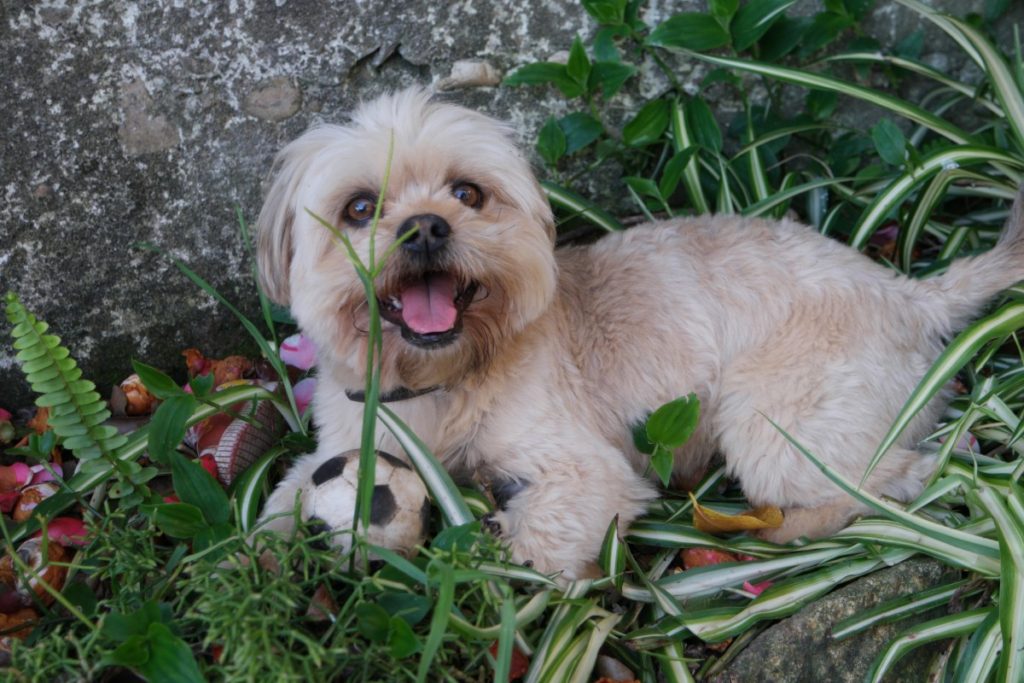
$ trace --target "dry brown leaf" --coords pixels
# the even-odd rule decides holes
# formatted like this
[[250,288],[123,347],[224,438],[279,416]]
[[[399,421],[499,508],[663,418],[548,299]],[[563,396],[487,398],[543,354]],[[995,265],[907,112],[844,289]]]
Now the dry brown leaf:
[[783,515],[780,508],[772,506],[762,507],[736,515],[727,515],[701,506],[691,492],[690,496],[693,506],[693,516],[695,528],[706,533],[717,534],[771,528],[778,528],[783,523]]

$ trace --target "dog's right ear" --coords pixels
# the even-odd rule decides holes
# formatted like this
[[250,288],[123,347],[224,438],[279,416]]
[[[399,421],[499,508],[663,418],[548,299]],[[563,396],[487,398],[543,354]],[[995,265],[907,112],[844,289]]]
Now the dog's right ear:
[[294,197],[304,166],[289,156],[289,148],[285,148],[275,161],[274,178],[257,220],[257,259],[259,284],[263,292],[273,301],[285,307],[290,303],[289,276],[293,250],[292,243],[293,224],[295,219]]

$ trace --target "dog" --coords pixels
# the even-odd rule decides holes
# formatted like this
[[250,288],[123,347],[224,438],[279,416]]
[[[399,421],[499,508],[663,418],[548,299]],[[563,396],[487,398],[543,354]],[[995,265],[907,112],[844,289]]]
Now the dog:
[[[719,453],[752,505],[782,507],[785,522],[763,536],[777,542],[830,535],[869,510],[833,484],[785,438],[778,426],[848,479],[857,482],[905,400],[943,349],[943,341],[974,317],[997,293],[1024,278],[1024,219],[1019,198],[998,246],[984,254],[956,260],[942,276],[921,280],[905,277],[798,222],[713,215],[670,219],[607,235],[592,245],[555,249],[555,227],[548,202],[508,127],[482,114],[435,100],[418,88],[364,102],[345,125],[317,125],[284,148],[257,223],[260,285],[274,301],[289,306],[297,322],[318,347],[317,451],[298,460],[269,497],[261,519],[266,527],[286,534],[294,527],[298,489],[323,462],[360,444],[369,311],[364,289],[344,249],[313,214],[336,224],[364,261],[369,258],[370,229],[385,174],[391,171],[376,233],[377,256],[402,239],[375,282],[382,323],[381,396],[452,472],[471,472],[502,490],[501,507],[487,522],[509,546],[512,559],[571,578],[591,574],[605,533],[616,514],[623,529],[657,497],[647,459],[632,443],[631,428],[661,404],[693,391],[702,403],[700,425],[675,457],[675,476],[694,477]],[[915,447],[935,424],[949,393],[923,409],[865,482],[867,492],[907,502],[919,494],[937,463]],[[403,453],[391,435],[378,430],[379,449]]]

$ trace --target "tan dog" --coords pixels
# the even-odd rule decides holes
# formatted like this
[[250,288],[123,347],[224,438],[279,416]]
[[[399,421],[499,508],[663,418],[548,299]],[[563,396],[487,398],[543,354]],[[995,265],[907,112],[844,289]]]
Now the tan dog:
[[[987,254],[955,262],[941,278],[909,280],[799,223],[715,216],[670,220],[609,235],[592,246],[554,250],[554,226],[548,203],[505,127],[481,114],[431,100],[421,90],[408,90],[362,105],[347,126],[316,126],[284,149],[259,222],[259,257],[263,286],[274,300],[289,305],[301,328],[319,345],[319,384],[315,400],[319,450],[299,460],[270,497],[263,517],[271,529],[290,530],[298,488],[323,461],[359,445],[362,405],[346,395],[364,386],[367,309],[363,289],[344,252],[306,210],[335,221],[367,259],[368,228],[385,171],[389,139],[394,135],[394,158],[377,239],[377,255],[408,230],[419,231],[391,257],[376,285],[384,321],[382,386],[394,409],[451,469],[479,474],[504,493],[503,508],[489,521],[510,545],[514,559],[573,577],[587,572],[614,514],[627,526],[657,494],[630,437],[630,427],[666,401],[694,391],[702,402],[701,425],[676,458],[681,476],[701,471],[717,451],[753,505],[782,506],[786,523],[768,536],[779,541],[832,533],[866,510],[834,486],[769,423],[766,415],[849,479],[857,481],[902,404],[942,349],[943,340],[975,315],[992,296],[1024,277],[1024,225],[1019,204],[999,245]],[[914,421],[867,482],[868,491],[905,501],[917,496],[935,463],[914,448],[933,425],[944,403],[937,400]],[[401,454],[398,444],[380,429],[380,449]]]

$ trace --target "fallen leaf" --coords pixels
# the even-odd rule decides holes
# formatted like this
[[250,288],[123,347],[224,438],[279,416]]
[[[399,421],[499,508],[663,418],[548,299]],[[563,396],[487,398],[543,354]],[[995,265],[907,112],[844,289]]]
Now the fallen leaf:
[[716,534],[779,527],[783,521],[783,515],[781,509],[773,506],[768,506],[747,511],[738,515],[727,515],[701,506],[691,492],[690,496],[693,506],[693,516],[695,528],[706,533]]
[[38,408],[34,416],[27,424],[28,427],[38,434],[44,433],[48,428],[49,409],[44,407],[42,408]]
[[743,585],[744,590],[756,596],[758,596],[765,590],[774,584],[771,580],[767,580],[753,585],[750,581],[745,581]]
[[726,562],[735,562],[739,561],[737,556],[728,552],[710,548],[687,548],[680,552],[683,564],[686,569],[690,569],[714,565]]
[[319,622],[328,620],[338,613],[339,609],[330,592],[325,584],[321,583],[316,588],[310,600],[306,615],[309,619]]
[[253,369],[253,365],[251,361],[243,356],[230,356],[219,360],[205,358],[198,349],[191,348],[185,350],[182,354],[185,358],[189,376],[191,378],[212,373],[214,377],[214,389],[226,383],[241,379]]
[[[530,660],[521,652],[517,646],[513,645],[508,681],[512,681],[520,678],[526,674],[529,668]],[[491,654],[496,660],[498,653],[498,642],[496,641],[488,648]]]
[[123,392],[125,401],[124,409],[125,415],[134,416],[148,415],[153,412],[158,400],[149,392],[137,374],[132,374],[120,383],[119,388]]

